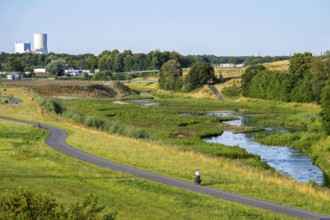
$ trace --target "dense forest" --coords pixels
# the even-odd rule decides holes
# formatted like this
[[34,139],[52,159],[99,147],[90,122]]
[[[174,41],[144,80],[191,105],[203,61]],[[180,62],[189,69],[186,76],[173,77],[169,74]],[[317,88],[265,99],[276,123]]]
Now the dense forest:
[[2,52],[0,55],[0,71],[9,71],[32,72],[34,68],[44,68],[53,62],[61,64],[64,68],[71,68],[91,70],[93,73],[95,69],[100,69],[101,71],[120,72],[124,72],[144,70],[159,70],[164,63],[170,60],[176,60],[180,64],[182,68],[190,67],[195,63],[203,61],[212,65],[216,65],[224,63],[228,63],[252,65],[267,62],[290,59],[288,56],[280,56],[272,57],[268,56],[264,57],[244,56],[239,57],[204,55],[182,55],[174,51],[164,51],[162,52],[158,50],[152,51],[146,54],[142,53],[134,53],[130,50],[126,50],[122,52],[116,50],[110,51],[106,50],[96,56],[92,54],[83,54],[79,55],[61,54],[50,53],[46,55],[30,53],[19,54]]

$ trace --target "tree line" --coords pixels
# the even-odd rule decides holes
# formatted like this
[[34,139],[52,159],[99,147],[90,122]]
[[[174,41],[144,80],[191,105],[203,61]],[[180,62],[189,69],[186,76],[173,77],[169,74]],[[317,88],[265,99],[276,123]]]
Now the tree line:
[[242,76],[242,82],[241,86],[243,95],[249,97],[261,98],[265,99],[278,100],[290,102],[314,102],[321,104],[322,108],[321,117],[322,115],[323,124],[328,134],[330,134],[330,55],[330,51],[327,51],[326,53],[320,56],[314,56],[308,52],[295,54],[289,61],[289,73],[284,73],[276,71],[271,71],[261,65],[255,65],[247,68]]
[[[253,64],[280,60],[289,59],[285,56],[277,57],[254,57],[242,56],[238,57],[206,55],[182,55],[174,51],[164,51],[162,52],[158,50],[152,51],[146,54],[144,53],[134,53],[130,50],[126,50],[122,52],[115,50],[104,50],[100,55],[88,54],[75,55],[65,54],[60,54],[50,53],[46,55],[42,54],[26,53],[22,54],[1,52],[0,57],[0,71],[10,71],[29,72],[33,73],[33,69],[38,68],[44,68],[52,64],[61,70],[64,68],[85,69],[94,72],[95,69],[100,69],[101,71],[120,72],[124,72],[146,70],[159,70],[164,63],[170,60],[175,60],[180,63],[182,68],[191,67],[194,63],[201,62],[205,62],[214,65],[225,63],[230,63],[239,64],[244,63],[248,65]],[[60,70],[58,73],[62,74]]]

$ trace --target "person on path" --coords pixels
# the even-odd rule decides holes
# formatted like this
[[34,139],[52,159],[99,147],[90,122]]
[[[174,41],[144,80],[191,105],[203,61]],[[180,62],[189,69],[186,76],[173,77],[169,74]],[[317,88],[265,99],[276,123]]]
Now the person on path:
[[199,184],[201,183],[201,177],[200,179],[201,176],[200,171],[197,169],[195,172],[195,182]]

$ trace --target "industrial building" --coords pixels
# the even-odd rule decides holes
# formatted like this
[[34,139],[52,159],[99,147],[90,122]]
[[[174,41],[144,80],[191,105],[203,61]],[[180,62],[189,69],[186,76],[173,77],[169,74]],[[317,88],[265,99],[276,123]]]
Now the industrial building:
[[[47,44],[47,34],[39,33],[35,33],[34,36],[34,48],[33,52],[35,53],[46,54],[48,53]],[[16,41],[15,46],[15,53],[21,53],[32,52],[31,47],[31,43],[17,43]]]
[[46,54],[48,53],[47,46],[47,34],[37,33],[35,34],[34,35],[34,52],[37,53]]
[[31,43],[21,43],[15,42],[15,53],[22,53],[31,52]]

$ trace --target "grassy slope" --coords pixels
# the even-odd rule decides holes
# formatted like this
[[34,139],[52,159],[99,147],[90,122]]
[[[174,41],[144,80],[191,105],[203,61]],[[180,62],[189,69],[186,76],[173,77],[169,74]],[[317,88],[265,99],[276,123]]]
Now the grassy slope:
[[[4,195],[5,191],[19,187],[28,187],[35,191],[52,193],[61,202],[70,202],[80,200],[89,193],[93,193],[99,196],[101,204],[107,205],[107,210],[111,211],[115,209],[119,211],[118,219],[231,219],[235,218],[242,219],[287,219],[288,217],[265,211],[224,201],[151,182],[142,180],[128,175],[101,168],[73,159],[53,150],[44,144],[43,139],[47,134],[43,131],[27,125],[0,120],[0,187],[1,195]],[[116,149],[119,155],[113,155],[115,160],[124,162],[128,164],[139,163],[133,160],[127,160],[128,156],[134,153],[136,158],[147,153],[152,156],[145,158],[147,162],[141,162],[148,166],[153,167],[162,160],[154,161],[153,156],[162,157],[170,159],[178,154],[182,160],[183,167],[174,166],[175,176],[182,175],[182,171],[192,170],[186,168],[194,162],[197,155],[170,150],[161,146],[120,137],[106,135],[98,132],[77,127],[63,120],[39,111],[38,106],[28,96],[22,95],[20,90],[8,89],[15,96],[25,101],[18,105],[0,105],[1,115],[41,122],[64,128],[70,132],[69,143],[82,147],[92,147],[91,151],[100,154],[103,150]],[[199,158],[208,163],[200,166],[206,170],[216,163],[227,166],[230,164],[208,158]],[[191,173],[186,173],[180,179],[190,179]],[[156,173],[165,167],[163,163],[159,169],[153,169]],[[221,174],[226,170],[222,168]],[[213,173],[218,173],[214,168]]]
[[27,87],[32,89],[39,94],[48,97],[66,96],[70,98],[71,97],[88,97],[109,98],[120,97],[134,92],[129,89],[129,88],[121,84],[114,82],[109,82],[107,83],[99,81],[92,81],[64,80],[59,80],[29,81],[22,81],[4,81],[3,84],[5,86],[14,86]]

